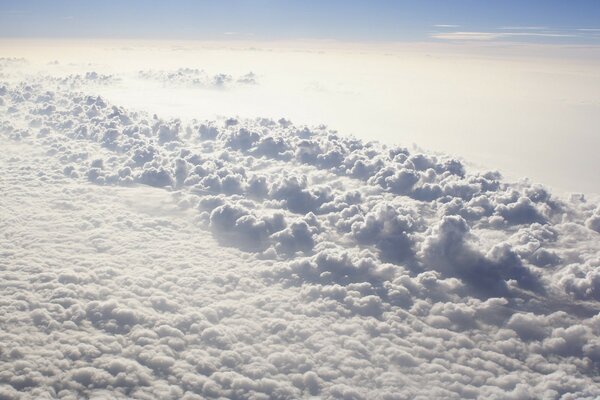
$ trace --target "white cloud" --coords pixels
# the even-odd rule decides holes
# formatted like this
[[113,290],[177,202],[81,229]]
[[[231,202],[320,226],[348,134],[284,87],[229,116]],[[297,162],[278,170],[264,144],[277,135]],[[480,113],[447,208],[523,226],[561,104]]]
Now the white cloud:
[[165,85],[185,87],[196,87],[220,89],[240,85],[250,85],[257,84],[257,75],[252,72],[249,72],[236,78],[228,74],[221,73],[210,75],[203,70],[194,68],[181,68],[172,71],[154,70],[144,70],[137,72],[140,79],[159,82]]
[[6,398],[82,397],[147,398],[351,398],[592,398],[600,396],[596,375],[600,360],[599,277],[598,204],[575,199],[567,203],[530,182],[508,183],[496,172],[472,173],[458,160],[345,137],[324,127],[297,126],[286,120],[228,118],[209,122],[169,120],[109,104],[104,98],[75,91],[46,76],[32,84],[14,83],[0,85],[1,190],[3,194],[0,272],[2,283],[0,395]]
[[550,29],[548,27],[540,26],[503,26],[498,29],[507,30],[519,31],[530,30],[546,30]]
[[527,38],[558,38],[577,37],[578,35],[570,33],[537,32],[530,32],[526,31],[520,32],[494,32],[480,31],[482,32],[474,31],[457,31],[455,32],[433,33],[429,36],[436,39],[451,40],[460,40],[462,41],[467,40],[486,41],[510,38],[520,38],[518,37]]

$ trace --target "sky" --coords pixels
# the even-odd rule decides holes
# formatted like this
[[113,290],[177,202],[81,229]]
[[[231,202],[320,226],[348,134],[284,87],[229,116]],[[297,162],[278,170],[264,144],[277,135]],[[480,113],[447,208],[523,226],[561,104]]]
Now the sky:
[[262,40],[285,39],[329,39],[349,41],[405,41],[492,40],[519,42],[565,43],[587,44],[600,43],[600,2],[593,0],[560,1],[554,0],[508,1],[440,0],[412,1],[343,1],[339,0],[323,1],[251,0],[200,1],[180,0],[166,2],[156,1],[120,1],[114,0],[87,2],[68,0],[46,1],[26,0],[22,1],[4,0],[0,3],[0,37],[77,37],[175,39],[228,39],[232,38]]

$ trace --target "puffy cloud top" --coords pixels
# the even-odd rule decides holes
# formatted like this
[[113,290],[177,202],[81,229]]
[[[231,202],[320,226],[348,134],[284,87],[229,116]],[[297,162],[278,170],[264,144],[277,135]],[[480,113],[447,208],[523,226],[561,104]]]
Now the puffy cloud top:
[[[296,126],[286,119],[192,121],[166,120],[110,104],[106,99],[78,92],[45,76],[33,82],[0,84],[0,128],[3,201],[0,272],[4,283],[0,364],[0,398],[200,398],[287,399],[315,396],[326,399],[481,398],[599,398],[600,336],[600,207],[583,199],[562,200],[536,184],[505,182],[498,172],[472,173],[458,160],[346,137],[325,127]],[[180,84],[222,85],[253,83],[254,75],[237,78],[185,69],[171,73],[146,72],[141,77]],[[104,81],[103,74],[92,73],[73,80]]]

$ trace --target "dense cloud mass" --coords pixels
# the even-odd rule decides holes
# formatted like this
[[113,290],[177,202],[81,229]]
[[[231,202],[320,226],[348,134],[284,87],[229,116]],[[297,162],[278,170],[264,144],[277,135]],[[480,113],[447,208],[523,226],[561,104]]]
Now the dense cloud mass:
[[[32,81],[0,83],[1,228],[0,398],[269,399],[319,398],[328,399],[592,399],[600,397],[600,206],[580,195],[563,200],[537,184],[505,182],[498,172],[471,172],[458,160],[355,139],[323,127],[298,126],[285,119],[227,119],[187,122],[132,112],[101,97],[72,90],[78,78],[38,78]],[[181,70],[176,73],[146,73],[148,78],[193,85],[201,71]],[[1,61],[4,74],[17,60]],[[98,74],[80,79],[115,81]]]

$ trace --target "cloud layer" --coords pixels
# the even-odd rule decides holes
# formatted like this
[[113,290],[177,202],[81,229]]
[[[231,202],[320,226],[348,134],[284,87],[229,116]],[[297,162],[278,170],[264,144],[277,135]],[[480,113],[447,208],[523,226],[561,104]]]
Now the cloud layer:
[[580,196],[560,200],[539,184],[505,182],[498,172],[472,173],[458,160],[355,139],[323,127],[296,126],[287,120],[233,118],[185,123],[134,112],[42,77],[37,82],[0,84],[0,128],[3,201],[0,272],[3,281],[0,353],[0,398],[186,398],[286,399],[316,396],[327,399],[510,398],[590,399],[599,397],[600,335],[600,207]]
[[155,81],[169,86],[210,88],[217,89],[221,89],[237,85],[250,85],[257,84],[258,76],[252,72],[249,72],[236,78],[228,74],[221,73],[210,75],[203,70],[194,68],[181,68],[172,71],[156,70],[144,70],[138,72],[138,77],[144,80]]

